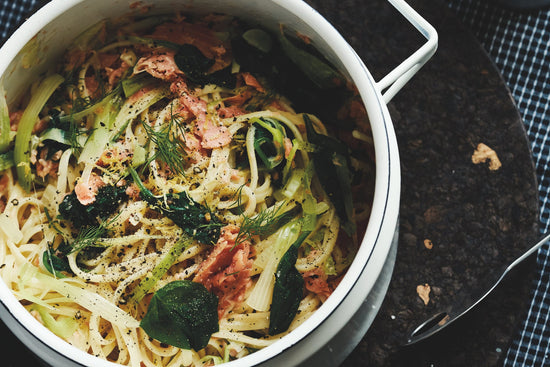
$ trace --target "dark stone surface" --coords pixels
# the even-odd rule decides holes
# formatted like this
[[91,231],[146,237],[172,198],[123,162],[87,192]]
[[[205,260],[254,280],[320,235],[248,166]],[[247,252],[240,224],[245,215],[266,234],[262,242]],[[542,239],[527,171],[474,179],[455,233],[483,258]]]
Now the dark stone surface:
[[[515,330],[525,315],[532,275],[530,261],[509,276],[506,281],[470,314],[449,326],[441,333],[411,347],[400,347],[414,327],[437,312],[447,310],[463,292],[475,291],[488,280],[495,279],[501,269],[538,240],[538,216],[537,185],[531,155],[522,120],[500,75],[484,51],[474,38],[456,19],[444,3],[432,0],[410,0],[410,4],[438,30],[440,39],[437,54],[389,104],[400,147],[402,168],[402,199],[400,217],[400,237],[396,266],[387,296],[371,329],[342,366],[496,366],[501,362]],[[310,0],[311,4],[327,17],[352,45],[378,80],[422,44],[423,40],[386,1],[378,0]],[[484,143],[496,151],[503,166],[493,172],[486,164],[473,164],[471,157],[478,143]],[[431,287],[429,304],[425,305],[416,292],[416,286],[428,283]],[[423,243],[428,239],[434,244],[430,250]]]
[[[538,234],[538,218],[537,187],[531,157],[522,122],[501,77],[477,42],[458,22],[442,2],[435,0],[409,0],[410,4],[432,23],[439,32],[440,39],[438,53],[389,104],[398,137],[402,163],[402,193],[400,237],[396,266],[388,294],[373,325],[363,340],[342,366],[495,366],[499,364],[518,324],[523,319],[530,288],[530,262],[515,272],[473,312],[434,337],[407,349],[400,347],[413,326],[452,304],[456,294],[465,289],[475,289],[479,282],[510,261],[536,241]],[[378,80],[418,47],[423,39],[383,0],[308,0],[311,4],[329,19],[355,49]],[[0,333],[7,341],[2,344],[3,366],[20,366],[37,365],[36,361],[1,322]],[[485,164],[473,165],[470,156],[481,141],[494,149],[502,162],[502,168],[491,172]],[[431,286],[430,301],[426,307],[416,292],[416,286],[425,283]],[[432,241],[434,247],[430,251],[424,245],[425,238]]]

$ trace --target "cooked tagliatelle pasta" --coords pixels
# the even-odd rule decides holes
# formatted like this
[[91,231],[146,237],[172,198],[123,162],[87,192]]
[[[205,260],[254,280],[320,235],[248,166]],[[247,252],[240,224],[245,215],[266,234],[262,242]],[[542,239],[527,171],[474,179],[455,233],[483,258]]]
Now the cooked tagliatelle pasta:
[[0,258],[2,279],[37,320],[69,343],[99,358],[130,366],[196,366],[217,364],[238,358],[269,345],[299,326],[330,296],[353,259],[358,241],[369,215],[374,165],[369,126],[361,103],[344,78],[311,47],[306,36],[295,37],[282,27],[277,35],[221,15],[195,16],[131,18],[98,24],[76,38],[54,70],[35,82],[20,100],[8,106],[2,92],[0,124]]

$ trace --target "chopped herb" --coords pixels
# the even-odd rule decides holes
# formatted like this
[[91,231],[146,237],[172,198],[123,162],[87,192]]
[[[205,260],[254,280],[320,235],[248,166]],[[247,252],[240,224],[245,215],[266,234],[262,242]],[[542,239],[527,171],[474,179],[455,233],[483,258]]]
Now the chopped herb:
[[140,196],[145,201],[153,208],[169,218],[189,235],[204,244],[215,244],[220,236],[220,228],[225,225],[206,207],[194,201],[185,191],[178,193],[170,193],[160,197],[154,196],[152,192],[146,188],[134,169],[130,167],[130,173],[134,181],[140,189]]
[[195,82],[201,84],[209,68],[214,64],[214,60],[207,58],[197,47],[190,44],[185,44],[178,47],[174,59],[179,69],[184,73],[186,77]]
[[86,225],[90,225],[99,224],[98,218],[104,219],[113,213],[123,201],[127,199],[125,187],[120,187],[108,185],[99,188],[95,201],[88,205],[83,205],[78,199],[74,191],[65,196],[58,209],[60,218],[71,221],[75,227],[80,228]]

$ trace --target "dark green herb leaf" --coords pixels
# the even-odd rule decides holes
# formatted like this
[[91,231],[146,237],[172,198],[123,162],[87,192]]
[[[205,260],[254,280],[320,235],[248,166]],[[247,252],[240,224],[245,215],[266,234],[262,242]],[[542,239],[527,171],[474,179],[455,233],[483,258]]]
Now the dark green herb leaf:
[[[57,251],[50,247],[43,252],[42,260],[45,268],[49,272],[53,275],[58,278],[63,278],[67,276],[62,272],[73,273],[69,265],[68,260],[66,256],[70,251],[71,248],[64,242],[58,246]],[[62,256],[55,255],[56,252]]]
[[200,85],[213,84],[232,89],[236,87],[236,77],[231,71],[231,66],[225,68],[209,74],[209,68],[214,64],[214,60],[207,58],[196,46],[185,44],[179,47],[175,56],[174,59],[179,69],[184,72],[185,76],[191,81]]
[[110,186],[103,186],[98,191],[95,202],[88,205],[81,204],[74,191],[65,196],[59,207],[59,217],[72,222],[76,228],[80,228],[86,225],[95,225],[99,223],[97,218],[103,219],[114,213],[122,201],[127,199],[124,187]]
[[213,84],[230,89],[235,89],[237,81],[235,74],[232,73],[231,68],[231,64],[230,66],[215,72],[208,74],[204,75],[204,84]]
[[220,228],[225,225],[206,207],[196,202],[185,192],[170,194],[157,198],[153,193],[144,186],[137,173],[133,168],[129,168],[134,181],[140,189],[140,196],[145,201],[154,209],[160,212],[198,241],[205,244],[213,244],[217,242],[220,234]]
[[151,300],[148,310],[140,325],[150,337],[154,338],[161,342],[184,349],[193,349],[197,351],[202,349],[207,345],[211,335],[219,330],[217,309],[218,298],[207,290],[202,284],[186,280],[170,282],[155,293]]
[[346,145],[331,137],[316,132],[310,119],[305,113],[303,116],[306,127],[308,139],[311,143],[315,145],[316,149],[313,155],[315,170],[321,184],[335,207],[337,213],[342,222],[344,230],[350,235],[355,234],[355,222],[353,218],[353,200],[351,194],[351,184],[352,176],[349,166],[349,153]]
[[280,260],[275,274],[276,278],[273,293],[270,315],[269,334],[274,335],[278,334],[287,330],[297,313],[298,308],[303,295],[303,291],[304,281],[302,276],[295,267],[298,255],[298,250],[302,243],[310,232],[302,232],[296,241],[290,247]]
[[188,196],[187,192],[182,192],[177,194],[169,194],[164,198],[160,199],[156,199],[145,198],[153,208],[158,209],[186,232],[200,242],[206,244],[213,244],[217,242],[220,234],[220,229],[223,225],[217,218],[208,208],[196,202]]
[[175,56],[174,59],[178,67],[185,75],[190,80],[199,84],[204,83],[204,77],[210,67],[214,64],[214,60],[208,58],[195,46],[188,44],[184,44],[179,47]]

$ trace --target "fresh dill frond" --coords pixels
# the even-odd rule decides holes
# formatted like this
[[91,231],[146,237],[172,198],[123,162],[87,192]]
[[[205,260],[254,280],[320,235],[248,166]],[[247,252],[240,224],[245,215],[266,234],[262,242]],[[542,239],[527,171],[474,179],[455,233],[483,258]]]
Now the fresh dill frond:
[[300,207],[298,206],[285,212],[282,212],[283,207],[285,207],[285,202],[267,209],[260,211],[257,215],[250,217],[243,214],[241,209],[242,207],[242,188],[240,188],[237,194],[238,196],[236,203],[243,217],[235,243],[237,245],[244,241],[250,240],[254,236],[266,237],[272,234],[295,217],[300,212]]
[[71,113],[75,113],[84,110],[92,105],[93,105],[93,101],[91,97],[81,97],[77,95],[76,96],[76,91],[74,92],[75,96],[73,98]]
[[263,236],[272,232],[275,226],[278,224],[279,212],[283,205],[279,205],[278,207],[273,207],[262,211],[253,217],[249,217],[243,214],[243,220],[240,226],[235,243],[237,244],[249,240],[255,236]]
[[[108,93],[108,87],[105,82],[104,78],[102,78],[100,71],[94,68],[93,71],[93,75],[90,76],[83,79],[79,77],[78,80],[77,85],[74,85],[73,102],[73,109],[77,112],[85,109],[91,106],[104,98]],[[79,87],[78,82],[82,82],[86,83],[86,79],[89,81],[93,80],[96,87],[88,91],[90,95],[84,96],[80,95]]]
[[98,225],[91,225],[80,230],[77,236],[71,245],[72,249],[71,249],[70,253],[80,251],[88,247],[96,244],[98,240],[107,234],[110,230],[111,225],[115,222],[119,214],[110,219],[102,222]]
[[185,142],[183,139],[185,131],[185,127],[183,123],[183,119],[177,114],[171,113],[170,120],[166,123],[162,124],[158,129],[143,121],[142,124],[147,134],[149,139],[156,147],[156,151],[151,160],[158,160],[166,164],[169,169],[174,173],[180,175],[184,175],[185,171]]
[[[82,123],[78,122],[73,112],[66,115],[56,110],[52,110],[50,116],[50,126],[54,129],[60,130],[61,137],[63,140],[60,144],[68,145],[76,156],[79,156],[83,148],[83,143],[86,139],[83,135],[87,135],[90,131],[81,128]],[[55,150],[52,154],[58,150]]]
[[80,139],[81,135],[85,135],[87,133],[84,131],[80,130],[78,125],[73,121],[72,121],[69,126],[68,134],[66,135],[70,144],[70,146],[74,154],[74,155],[78,157],[82,151],[83,147],[80,141]]

